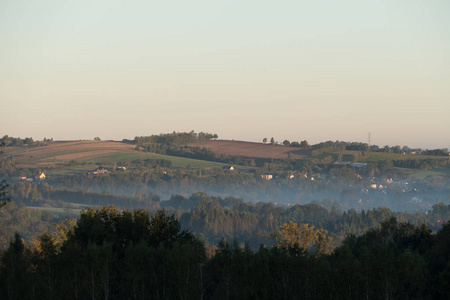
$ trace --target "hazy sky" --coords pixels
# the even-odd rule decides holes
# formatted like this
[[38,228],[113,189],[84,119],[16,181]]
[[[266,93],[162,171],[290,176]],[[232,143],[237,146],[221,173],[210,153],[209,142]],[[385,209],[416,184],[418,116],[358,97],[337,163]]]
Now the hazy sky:
[[329,140],[359,141],[367,143],[367,133],[372,132],[372,143],[429,148],[442,148],[450,146],[450,0],[324,1],[196,1],[124,1],[0,0],[0,136],[66,139],[91,139],[95,137],[119,140],[137,136],[191,130],[217,133],[221,139],[260,141],[265,137],[293,141],[307,140],[311,143]]

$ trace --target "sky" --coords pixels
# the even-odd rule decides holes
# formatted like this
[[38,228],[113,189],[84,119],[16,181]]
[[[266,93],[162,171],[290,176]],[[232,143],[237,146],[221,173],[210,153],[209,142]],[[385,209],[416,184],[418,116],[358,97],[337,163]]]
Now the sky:
[[162,133],[191,131],[217,133],[219,138],[261,142],[263,138],[296,141],[306,140],[311,144],[329,140],[367,142],[370,131],[372,144],[429,148],[450,148],[450,0],[312,1],[233,1],[179,0],[157,1],[82,0],[72,1],[50,0],[1,0],[0,9],[0,136],[51,138],[58,140],[102,138],[115,140]]

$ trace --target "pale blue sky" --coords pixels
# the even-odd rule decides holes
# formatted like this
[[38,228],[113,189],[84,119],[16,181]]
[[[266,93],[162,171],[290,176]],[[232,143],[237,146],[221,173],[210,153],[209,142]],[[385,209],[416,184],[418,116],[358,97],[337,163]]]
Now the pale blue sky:
[[438,148],[450,146],[450,1],[361,1],[121,1],[1,0],[0,5],[0,98],[2,110],[0,121],[0,135],[41,138],[68,139],[120,139],[175,131],[204,131],[218,133],[220,138],[256,141],[272,137],[281,142],[285,139],[314,143],[327,140],[367,141],[367,133],[372,131],[372,143],[380,145],[408,145],[413,147]]

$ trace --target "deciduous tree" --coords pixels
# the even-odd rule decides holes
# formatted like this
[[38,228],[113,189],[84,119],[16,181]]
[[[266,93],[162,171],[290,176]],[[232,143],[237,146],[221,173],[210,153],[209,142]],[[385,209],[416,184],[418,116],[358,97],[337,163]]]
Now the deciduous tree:
[[287,223],[283,224],[278,232],[272,234],[272,238],[276,241],[275,246],[291,250],[295,253],[299,254],[303,254],[310,250],[318,255],[331,252],[332,248],[332,238],[327,236],[328,231],[321,229],[316,229],[308,224],[300,224],[290,221]]

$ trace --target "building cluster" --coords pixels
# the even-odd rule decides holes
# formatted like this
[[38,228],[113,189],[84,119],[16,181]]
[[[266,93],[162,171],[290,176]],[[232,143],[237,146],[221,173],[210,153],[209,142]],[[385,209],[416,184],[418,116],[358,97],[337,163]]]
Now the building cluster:
[[29,177],[22,175],[18,177],[18,180],[25,181],[31,181],[29,182],[36,180],[45,180],[46,176],[43,172],[39,172],[37,175],[30,177]]
[[108,170],[100,168],[97,169],[93,171],[88,172],[88,175],[101,175],[108,174],[109,172]]

